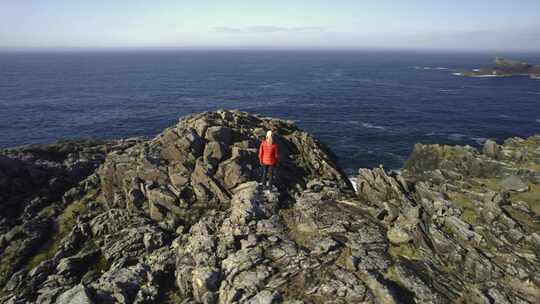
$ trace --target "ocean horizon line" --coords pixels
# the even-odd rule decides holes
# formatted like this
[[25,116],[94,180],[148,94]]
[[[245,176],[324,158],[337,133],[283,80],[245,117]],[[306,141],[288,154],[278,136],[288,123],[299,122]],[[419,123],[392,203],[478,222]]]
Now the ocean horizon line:
[[498,48],[410,48],[370,47],[279,47],[263,46],[259,47],[249,46],[230,47],[216,46],[208,46],[206,47],[0,47],[0,54],[11,53],[82,53],[97,52],[101,53],[114,52],[224,52],[245,51],[260,52],[258,51],[287,52],[383,52],[394,53],[398,52],[409,53],[494,53],[529,54],[536,54],[540,53],[540,49]]

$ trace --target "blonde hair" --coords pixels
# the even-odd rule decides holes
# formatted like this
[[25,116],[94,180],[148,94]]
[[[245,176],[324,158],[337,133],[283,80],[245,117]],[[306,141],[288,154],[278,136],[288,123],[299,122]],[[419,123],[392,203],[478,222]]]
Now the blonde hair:
[[273,145],[273,134],[271,130],[267,131],[266,135],[266,139],[267,143],[271,145],[272,143]]

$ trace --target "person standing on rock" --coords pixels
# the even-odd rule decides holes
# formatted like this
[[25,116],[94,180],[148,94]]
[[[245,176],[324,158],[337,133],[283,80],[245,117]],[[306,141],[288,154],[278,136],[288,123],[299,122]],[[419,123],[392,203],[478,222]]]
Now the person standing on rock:
[[273,135],[272,131],[267,131],[266,135],[266,139],[262,141],[260,145],[258,154],[260,163],[262,167],[262,178],[261,182],[263,186],[271,186],[276,165],[278,164],[279,158],[279,150],[277,144],[273,140]]

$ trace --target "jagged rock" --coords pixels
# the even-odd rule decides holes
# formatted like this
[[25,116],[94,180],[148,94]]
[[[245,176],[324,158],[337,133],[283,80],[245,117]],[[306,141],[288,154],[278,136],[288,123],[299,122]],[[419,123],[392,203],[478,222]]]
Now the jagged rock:
[[249,300],[248,304],[277,304],[282,303],[282,299],[281,295],[277,292],[273,292],[268,290],[264,290],[260,292],[250,300]]
[[100,303],[133,303],[139,292],[147,279],[148,273],[148,269],[140,264],[118,269],[112,269],[102,275],[99,280],[91,285],[96,301]]
[[356,179],[357,183],[357,192],[361,198],[371,202],[382,202],[394,199],[401,200],[406,199],[405,197],[404,190],[407,189],[406,183],[403,181],[387,175],[381,167],[373,170],[365,169],[360,169],[358,178]]
[[212,293],[218,290],[220,282],[220,277],[221,275],[219,269],[216,268],[204,267],[193,269],[193,275],[192,279],[193,285],[193,295],[196,301],[201,302],[210,302],[215,301]]
[[331,238],[328,237],[314,240],[314,248],[313,253],[317,255],[320,254],[325,254],[338,248],[340,244]]
[[[304,186],[310,179],[323,177],[336,182],[343,190],[352,191],[349,181],[320,143],[288,122],[255,116],[237,111],[225,111],[217,113],[206,113],[184,117],[176,126],[166,130],[151,141],[138,144],[119,153],[110,153],[103,166],[98,170],[104,195],[111,207],[123,207],[134,198],[132,180],[139,180],[142,185],[150,184],[151,188],[141,192],[149,202],[149,207],[141,210],[150,213],[156,221],[172,221],[176,218],[188,217],[191,222],[196,221],[196,210],[190,206],[196,204],[198,208],[214,208],[230,203],[234,187],[258,177],[257,170],[259,166],[256,149],[260,131],[266,129],[275,130],[282,157],[276,180],[280,189],[287,193]],[[141,205],[133,203],[129,206]],[[164,195],[168,191],[173,193]]]
[[257,183],[252,183],[249,185],[244,186],[241,190],[237,190],[236,194],[233,197],[231,203],[231,223],[239,225],[245,225],[251,221],[255,221],[263,218],[267,218],[276,212],[277,204],[277,197],[273,197],[273,200],[266,200],[264,196],[261,192],[257,191]]
[[232,130],[228,127],[216,126],[211,127],[207,128],[206,132],[205,139],[209,141],[219,142],[224,144],[227,145],[231,143],[232,137]]
[[90,304],[94,303],[89,297],[89,296],[86,289],[83,285],[78,285],[60,295],[58,298],[55,302],[55,304]]
[[396,273],[399,278],[400,282],[406,286],[410,290],[414,292],[416,301],[420,303],[445,303],[449,301],[446,299],[442,296],[431,286],[429,282],[425,282],[426,278],[422,278],[414,271],[421,271],[424,266],[420,264],[405,260],[401,260],[396,266]]
[[221,142],[209,142],[205,147],[203,155],[204,160],[209,163],[215,166],[216,165],[224,159],[227,155],[226,146]]
[[152,250],[164,244],[164,240],[167,238],[165,234],[157,225],[147,218],[128,211],[124,209],[113,209],[94,218],[90,223],[92,236],[106,258],[111,261],[117,261],[123,259],[134,260],[148,249]]

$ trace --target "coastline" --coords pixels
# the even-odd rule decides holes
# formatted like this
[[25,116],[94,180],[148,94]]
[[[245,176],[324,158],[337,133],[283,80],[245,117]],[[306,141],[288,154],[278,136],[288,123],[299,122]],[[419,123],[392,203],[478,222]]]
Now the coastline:
[[[181,298],[201,302],[205,299],[219,299],[227,304],[240,295],[241,301],[272,298],[279,302],[309,300],[315,295],[324,301],[359,302],[401,301],[434,302],[469,301],[503,291],[505,298],[533,303],[539,295],[530,276],[535,276],[540,268],[538,258],[530,254],[540,240],[537,218],[540,213],[540,134],[524,139],[511,137],[500,144],[488,139],[480,150],[467,146],[426,145],[416,144],[402,171],[360,168],[353,180],[338,166],[331,150],[289,121],[237,111],[220,110],[185,116],[153,138],[106,141],[65,141],[48,145],[35,145],[0,151],[0,281],[0,301],[43,301],[48,298],[69,299],[74,293],[89,303],[100,303],[105,299],[150,297],[152,303],[177,303]],[[259,177],[257,154],[258,143],[267,129],[276,130],[276,141],[283,152],[273,185],[266,187],[257,183]],[[449,284],[431,285],[432,280],[440,280],[442,272]],[[512,259],[503,268],[497,257]],[[499,280],[501,275],[511,279],[512,284]],[[475,288],[467,287],[466,282],[474,282]]]

